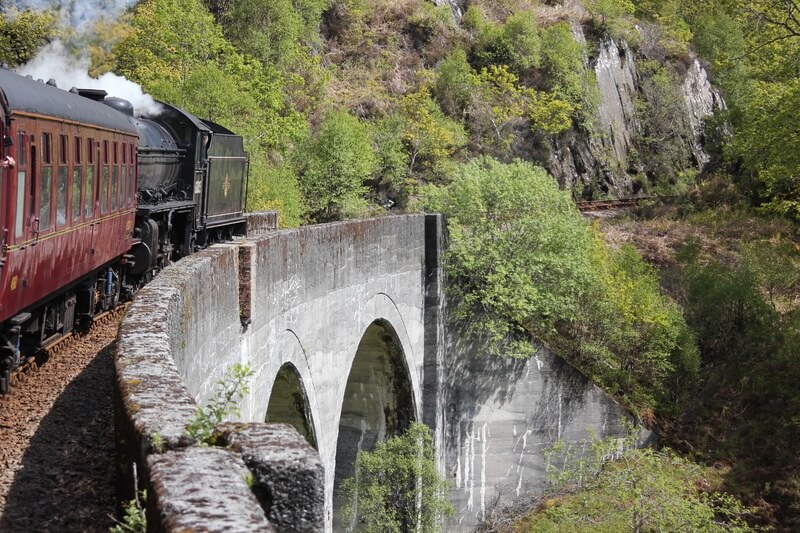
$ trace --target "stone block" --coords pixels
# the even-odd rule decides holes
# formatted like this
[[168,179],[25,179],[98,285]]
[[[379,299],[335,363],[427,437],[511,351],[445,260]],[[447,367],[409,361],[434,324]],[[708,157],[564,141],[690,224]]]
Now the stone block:
[[292,426],[284,424],[251,423],[247,424],[228,423],[221,426],[223,444],[240,453],[245,463],[255,476],[253,489],[269,519],[282,533],[304,533],[324,530],[324,468],[319,455]]
[[188,448],[183,450],[151,455],[148,459],[151,489],[147,504],[148,532],[217,532],[234,533],[277,532],[265,516],[259,503],[248,485],[249,471],[240,457],[232,451],[219,448]]

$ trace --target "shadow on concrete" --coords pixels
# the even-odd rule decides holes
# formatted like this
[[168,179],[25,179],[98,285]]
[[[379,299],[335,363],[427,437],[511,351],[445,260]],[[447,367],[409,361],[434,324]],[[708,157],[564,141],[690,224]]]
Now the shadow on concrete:
[[22,468],[17,472],[8,496],[4,513],[0,519],[0,532],[82,531],[106,531],[113,523],[111,516],[115,510],[115,462],[113,403],[113,381],[114,371],[112,343],[101,351],[95,358],[63,391],[39,426],[22,459]]

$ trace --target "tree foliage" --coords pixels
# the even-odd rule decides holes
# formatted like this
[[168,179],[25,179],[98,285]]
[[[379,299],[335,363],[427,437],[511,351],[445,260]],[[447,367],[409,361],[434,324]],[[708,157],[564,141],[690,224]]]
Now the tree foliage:
[[469,320],[473,334],[490,339],[493,353],[504,353],[503,341],[510,338],[522,342],[512,342],[512,351],[520,357],[532,354],[530,339],[549,339],[557,321],[568,319],[579,312],[581,294],[593,279],[589,251],[592,242],[586,224],[577,212],[569,195],[559,190],[550,176],[543,170],[521,161],[506,165],[489,158],[480,158],[460,166],[449,186],[430,190],[429,209],[441,211],[447,215],[451,238],[448,265],[455,297],[458,302],[457,316]]
[[317,132],[310,138],[297,163],[300,187],[307,201],[312,219],[318,221],[327,221],[341,217],[349,210],[357,210],[365,204],[364,197],[366,192],[365,181],[371,177],[378,163],[372,144],[372,139],[368,127],[357,118],[345,112],[336,111],[328,114]]
[[444,519],[452,513],[452,508],[447,498],[448,483],[440,477],[436,468],[435,452],[430,431],[423,423],[412,423],[405,434],[380,442],[372,452],[360,451],[356,461],[354,477],[345,481],[342,488],[348,503],[342,511],[343,518],[351,523],[348,530],[369,533],[383,533],[423,531],[441,531]]
[[768,210],[800,220],[800,162],[796,155],[800,150],[800,137],[795,130],[792,112],[800,102],[800,76],[797,67],[800,57],[798,16],[800,9],[796,1],[768,0],[717,0],[703,9],[693,8],[686,11],[694,33],[693,42],[703,52],[707,53],[730,106],[729,116],[735,132],[734,142],[729,145],[728,154],[742,185],[756,202]]
[[197,115],[217,122],[244,136],[252,162],[248,191],[249,210],[278,207],[283,223],[294,224],[298,222],[302,204],[295,180],[287,179],[285,172],[273,169],[287,153],[305,138],[307,125],[299,113],[287,105],[284,80],[275,70],[238,51],[225,38],[219,25],[199,0],[146,0],[136,5],[131,17],[131,31],[115,47],[116,66],[115,70],[141,83],[144,89],[156,98],[180,106]]
[[21,11],[16,11],[12,9],[4,9],[0,8],[0,64],[4,63],[14,67],[25,63],[34,57],[40,48],[56,35],[56,18],[53,13],[46,11],[36,11],[28,9]]

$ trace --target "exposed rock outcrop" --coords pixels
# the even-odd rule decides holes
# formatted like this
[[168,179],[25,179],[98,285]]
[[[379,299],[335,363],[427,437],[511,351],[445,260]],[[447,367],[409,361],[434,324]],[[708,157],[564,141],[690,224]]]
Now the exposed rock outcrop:
[[[592,70],[596,81],[598,99],[593,123],[588,127],[575,128],[551,140],[541,157],[544,164],[564,188],[570,189],[576,198],[590,199],[604,196],[619,197],[631,196],[645,191],[649,180],[654,180],[653,171],[647,168],[647,151],[658,150],[658,140],[649,139],[650,146],[645,144],[646,126],[641,120],[649,107],[657,104],[651,101],[653,93],[642,90],[648,78],[641,73],[638,64],[643,58],[623,41],[605,38],[599,41],[588,43],[587,68]],[[676,169],[693,168],[700,170],[710,159],[703,146],[704,119],[726,106],[720,94],[710,83],[706,71],[696,58],[692,57],[688,68],[666,64],[666,68],[673,72],[680,87],[674,88],[683,96],[686,112],[685,120],[675,121],[671,142],[686,145],[675,151],[685,161],[674,161]],[[573,32],[577,40],[586,42],[586,37],[580,26],[576,26]]]

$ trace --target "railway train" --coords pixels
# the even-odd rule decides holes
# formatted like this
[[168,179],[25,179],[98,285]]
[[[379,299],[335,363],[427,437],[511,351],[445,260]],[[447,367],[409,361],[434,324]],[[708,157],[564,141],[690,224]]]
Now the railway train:
[[0,334],[0,395],[9,392],[13,373],[43,348],[126,299],[168,263],[208,245],[246,233],[244,206],[249,168],[242,138],[212,121],[200,119],[179,108],[161,103],[160,112],[136,117],[131,103],[97,90],[61,89],[52,80],[45,83],[0,68],[0,162]]

